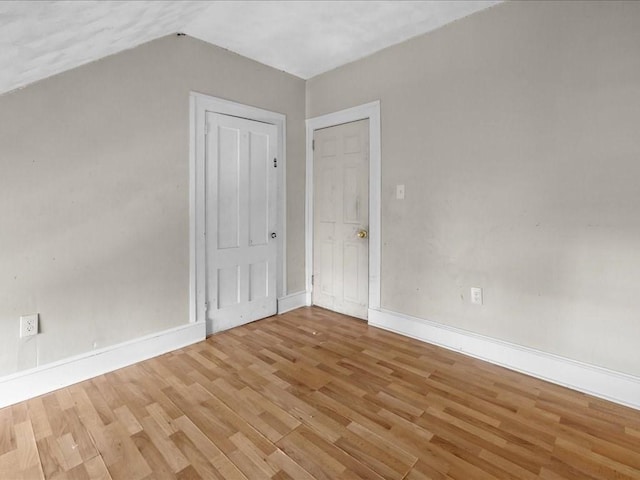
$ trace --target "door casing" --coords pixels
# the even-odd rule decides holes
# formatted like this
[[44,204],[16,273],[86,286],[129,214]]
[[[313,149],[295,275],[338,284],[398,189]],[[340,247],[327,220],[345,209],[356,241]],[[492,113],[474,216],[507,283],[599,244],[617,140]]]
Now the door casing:
[[[205,141],[206,111],[244,118],[274,125],[277,129],[278,144],[277,159],[277,252],[276,293],[278,298],[286,296],[286,256],[284,251],[286,240],[286,115],[195,92],[190,92],[190,176],[189,180],[190,204],[190,322],[206,322],[206,250],[205,231],[206,219],[205,214],[206,200]],[[207,334],[212,333],[212,325],[207,324]]]
[[312,118],[306,121],[306,192],[305,271],[307,300],[307,305],[311,305],[311,301],[313,266],[313,215],[314,211],[313,140],[315,130],[369,118],[369,283],[368,310],[380,310],[380,289],[381,225],[380,221],[381,203],[381,154],[380,131],[380,101],[370,103]]

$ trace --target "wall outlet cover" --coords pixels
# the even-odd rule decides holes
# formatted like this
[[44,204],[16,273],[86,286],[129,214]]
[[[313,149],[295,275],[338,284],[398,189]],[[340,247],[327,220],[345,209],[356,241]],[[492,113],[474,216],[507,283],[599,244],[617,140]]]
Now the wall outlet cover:
[[22,338],[37,335],[38,331],[38,318],[39,316],[36,312],[36,314],[21,316],[20,319],[20,338]]

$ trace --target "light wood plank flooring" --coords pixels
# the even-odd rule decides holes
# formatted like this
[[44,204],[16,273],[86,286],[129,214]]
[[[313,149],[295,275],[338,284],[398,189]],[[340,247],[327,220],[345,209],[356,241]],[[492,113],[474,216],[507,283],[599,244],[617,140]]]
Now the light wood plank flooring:
[[640,413],[442,349],[367,326],[364,322],[316,308],[305,308],[210,337],[205,342],[0,410],[0,479],[257,479],[479,479],[640,479]]

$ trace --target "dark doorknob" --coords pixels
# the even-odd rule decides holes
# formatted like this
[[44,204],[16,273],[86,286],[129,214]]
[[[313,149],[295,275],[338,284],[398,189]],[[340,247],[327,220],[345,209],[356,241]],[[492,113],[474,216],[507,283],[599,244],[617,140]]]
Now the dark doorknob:
[[277,236],[276,232],[272,232],[271,234],[271,238],[273,239],[277,237]]

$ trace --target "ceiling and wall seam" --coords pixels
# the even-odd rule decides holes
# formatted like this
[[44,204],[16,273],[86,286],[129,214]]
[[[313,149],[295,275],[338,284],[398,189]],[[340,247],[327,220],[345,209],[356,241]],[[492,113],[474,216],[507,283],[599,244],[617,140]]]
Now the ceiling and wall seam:
[[138,46],[161,37],[181,32],[305,80],[437,28],[501,2],[496,0],[470,1],[384,1],[374,2],[352,1],[337,2],[319,1],[309,2],[257,1],[211,2],[187,1],[3,1],[0,5],[0,94],[7,93],[52,76]]

